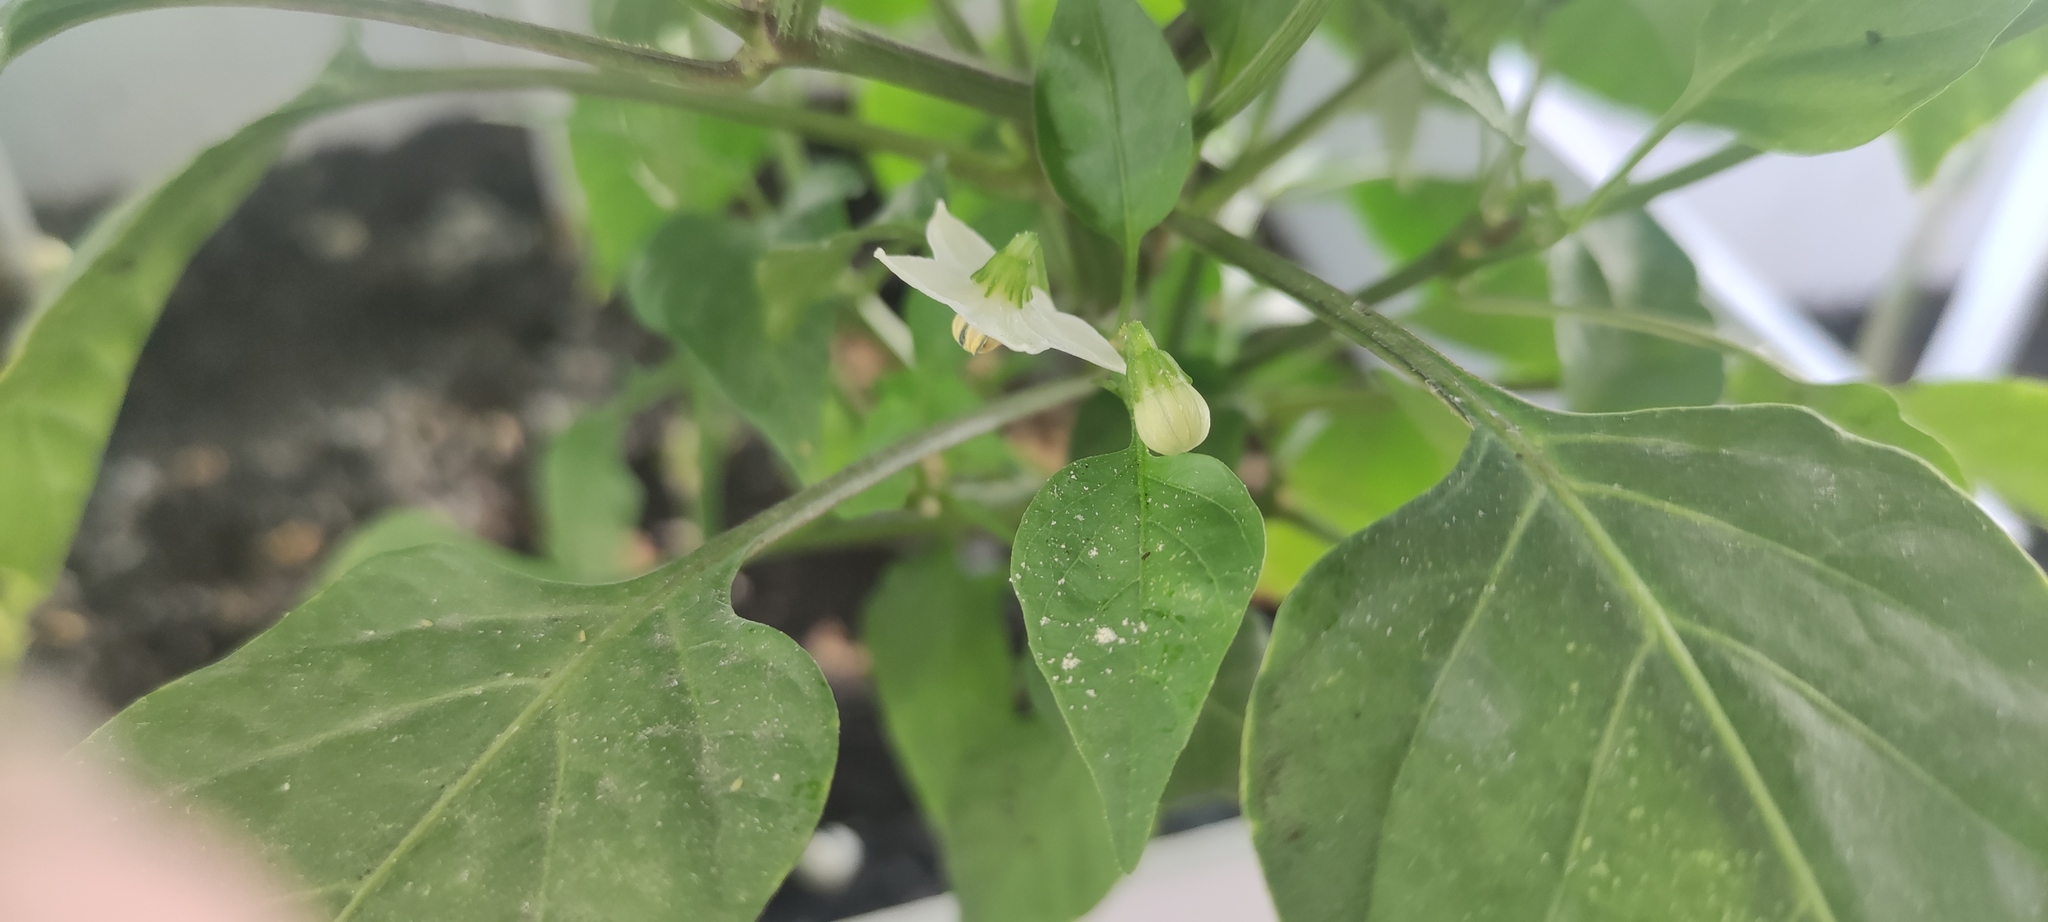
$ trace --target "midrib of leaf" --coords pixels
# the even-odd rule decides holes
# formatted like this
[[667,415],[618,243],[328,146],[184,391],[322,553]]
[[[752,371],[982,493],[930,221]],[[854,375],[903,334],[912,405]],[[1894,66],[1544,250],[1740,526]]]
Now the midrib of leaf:
[[543,850],[537,886],[535,922],[545,922],[548,913],[552,876],[552,865],[557,838],[556,829],[561,810],[561,795],[566,773],[568,753],[562,722],[558,718],[554,723],[555,768],[550,793],[542,839]]
[[1430,387],[1454,412],[1509,446],[1542,495],[1549,494],[1581,528],[1611,575],[1638,609],[1648,631],[1679,670],[1690,693],[1709,718],[1716,739],[1725,750],[1806,903],[1811,906],[1821,922],[1835,922],[1836,917],[1809,862],[1735,726],[1675,627],[1674,619],[1574,489],[1574,483],[1553,465],[1544,444],[1506,416],[1527,404],[1469,374],[1402,327],[1304,269],[1208,221],[1177,210],[1168,225],[1219,260],[1237,266],[1308,307],[1324,321],[1395,367],[1405,370]]
[[[637,615],[621,618],[592,640],[561,669],[545,681],[532,699],[477,757],[459,778],[443,792],[376,867],[365,877],[340,912],[334,916],[333,922],[347,922],[360,908],[362,904],[382,886],[403,859],[436,824],[456,800],[471,789],[500,752],[510,744],[568,681],[581,675],[596,652],[666,608],[667,598]],[[692,566],[686,562],[652,594],[659,597],[694,577],[705,575],[721,558],[711,554],[712,560]]]
[[165,788],[169,794],[185,794],[219,779],[278,757],[302,753],[324,743],[356,734],[377,730],[392,720],[411,716],[441,704],[476,697],[492,689],[519,687],[537,684],[545,680],[526,677],[518,677],[468,685],[387,708],[336,727],[269,748],[185,783]]
[[1757,810],[1805,902],[1822,922],[1836,922],[1835,915],[1811,865],[1741,736],[1678,630],[1673,617],[1574,488],[1575,483],[1555,468],[1540,442],[1532,441],[1491,414],[1482,413],[1475,416],[1514,449],[1524,468],[1535,477],[1542,491],[1552,497],[1583,531],[1618,586],[1634,604],[1650,635],[1663,649],[1703,712]]
[[1594,750],[1594,761],[1590,767],[1572,832],[1567,840],[1566,857],[1553,890],[1553,895],[1544,917],[1545,922],[1553,922],[1562,904],[1570,873],[1581,849],[1580,845],[1599,785],[1612,761],[1614,743],[1645,661],[1654,644],[1647,637],[1631,658],[1620,686],[1616,691],[1605,726]]
[[1119,190],[1119,207],[1122,214],[1122,241],[1127,250],[1134,249],[1137,223],[1132,193],[1133,179],[1130,173],[1123,124],[1120,87],[1117,70],[1113,65],[1109,51],[1109,28],[1104,18],[1108,11],[1099,2],[1093,5],[1090,21],[1096,35],[1095,49],[1100,69],[1104,76],[1112,121],[1112,150],[1116,159]]
[[1996,831],[2023,849],[2033,851],[2019,838],[1895,746],[1888,740],[1832,699],[1766,654],[1734,638],[1694,621],[1682,618],[1677,620],[1681,631],[1698,635],[1706,643],[1720,647],[1755,664],[1792,689],[1816,707],[1839,722],[1855,736],[1922,784],[1946,798],[1987,827]]

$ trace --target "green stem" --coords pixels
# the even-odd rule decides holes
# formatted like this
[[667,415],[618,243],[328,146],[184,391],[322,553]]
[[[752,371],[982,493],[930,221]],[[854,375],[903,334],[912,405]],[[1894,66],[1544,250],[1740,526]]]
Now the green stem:
[[858,29],[837,25],[826,28],[817,43],[808,47],[784,49],[788,64],[811,67],[884,82],[949,100],[996,115],[1029,122],[1033,115],[1030,82],[935,54]]
[[397,24],[527,49],[609,70],[677,82],[731,86],[747,86],[758,78],[737,61],[707,62],[604,38],[560,30],[426,0],[107,0],[97,3],[18,5],[4,38],[6,60],[11,61],[36,44],[77,25],[124,13],[175,7],[256,7],[318,13]]
[[1629,331],[1751,358],[1776,368],[1778,363],[1755,349],[1731,339],[1710,328],[1638,312],[1620,311],[1610,308],[1591,308],[1512,298],[1477,297],[1459,299],[1458,306],[1479,313],[1552,319],[1570,319]]
[[955,50],[974,57],[982,57],[985,53],[980,43],[953,0],[931,0],[931,9],[942,36]]
[[541,68],[469,68],[448,70],[375,70],[361,78],[381,96],[448,91],[493,91],[550,88],[585,95],[642,101],[681,108],[736,122],[788,130],[821,141],[924,160],[945,156],[950,169],[969,181],[997,191],[1028,193],[1036,184],[1022,166],[955,143],[912,135],[821,110],[778,105],[736,93],[689,88],[624,75]]
[[1004,39],[1012,64],[1024,72],[1029,72],[1033,65],[1029,40],[1017,0],[1001,0],[1002,30]]
[[1575,213],[1576,217],[1569,225],[1575,228],[1581,226],[1592,217],[1610,212],[1605,210],[1606,200],[1629,184],[1629,177],[1634,170],[1675,128],[1678,123],[1668,118],[1658,123],[1643,137],[1620,165],[1592,194]]
[[1240,268],[1263,283],[1296,299],[1324,321],[1391,365],[1404,370],[1436,392],[1451,408],[1469,419],[1491,405],[1485,395],[1493,390],[1399,325],[1371,309],[1367,304],[1255,243],[1230,233],[1210,220],[1179,209],[1167,218],[1165,225],[1214,258]]
[[1030,86],[1025,81],[911,47],[840,23],[821,23],[812,37],[775,32],[776,18],[766,10],[705,3],[706,13],[749,40],[748,45],[735,60],[718,62],[685,58],[655,49],[471,11],[431,0],[104,0],[98,3],[53,3],[17,4],[0,45],[7,61],[56,34],[84,23],[124,13],[172,7],[250,7],[302,11],[393,23],[532,50],[617,73],[628,73],[672,84],[734,88],[754,85],[779,66],[819,69],[887,82],[1008,117],[1028,119],[1031,113]]
[[1262,173],[1324,128],[1382,73],[1393,58],[1389,56],[1369,62],[1359,68],[1352,77],[1276,138],[1247,150],[1199,192],[1195,209],[1210,214],[1252,182]]
[[1761,151],[1740,143],[1732,143],[1684,166],[1676,168],[1653,179],[1624,186],[1607,196],[1598,213],[1590,217],[1604,216],[1640,208],[1664,193],[1692,184],[1755,158]]
[[699,553],[707,554],[709,560],[740,560],[754,555],[845,501],[926,457],[1023,418],[1083,398],[1100,386],[1097,377],[1091,376],[1047,383],[990,403],[971,414],[923,431],[861,460],[768,509],[706,545]]
[[[1356,293],[1357,299],[1367,305],[1378,305],[1437,276],[1465,273],[1531,252],[1531,247],[1524,241],[1509,240],[1502,246],[1483,247],[1477,256],[1462,255],[1475,241],[1469,230],[1460,230],[1423,254]],[[1625,187],[1607,197],[1597,213],[1583,217],[1585,221],[1645,205],[1659,195],[1706,178],[1754,158],[1761,152],[1737,143],[1653,179]],[[1241,369],[1256,366],[1281,355],[1317,342],[1328,334],[1319,323],[1307,323],[1269,333],[1243,352],[1233,366]],[[1480,227],[1480,223],[1468,220],[1466,228]]]

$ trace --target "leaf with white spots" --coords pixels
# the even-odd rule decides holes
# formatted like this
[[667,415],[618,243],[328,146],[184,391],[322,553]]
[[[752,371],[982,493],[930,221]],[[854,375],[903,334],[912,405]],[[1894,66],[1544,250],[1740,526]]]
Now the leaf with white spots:
[[307,884],[303,898],[329,919],[457,921],[687,919],[717,922],[753,920],[811,837],[835,761],[837,713],[819,670],[797,644],[771,628],[738,619],[726,599],[735,564],[690,558],[637,580],[596,587],[551,583],[504,570],[471,554],[435,545],[380,556],[358,567],[231,656],[146,697],[114,719],[89,742],[177,798],[198,803],[261,845],[265,857]]
[[1137,445],[1126,451],[1075,461],[1052,478],[1035,497],[1018,529],[1011,577],[1024,613],[1030,647],[1102,797],[1120,862],[1132,868],[1152,831],[1158,803],[1239,625],[1259,574],[1265,542],[1261,516],[1242,483],[1223,462],[1197,453],[1160,458]]
[[1303,578],[1281,608],[1247,716],[1244,804],[1280,916],[1290,922],[1402,920],[1771,920],[1877,922],[2040,920],[2048,903],[2048,669],[2048,589],[2039,570],[1969,499],[1918,457],[1848,435],[1805,410],[1780,406],[1713,407],[1585,416],[1545,412],[1493,394],[1461,463],[1438,488],[1338,545]]

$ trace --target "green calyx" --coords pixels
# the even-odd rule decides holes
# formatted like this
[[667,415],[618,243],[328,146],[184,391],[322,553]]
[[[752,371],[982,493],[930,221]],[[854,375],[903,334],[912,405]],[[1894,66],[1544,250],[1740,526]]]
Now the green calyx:
[[1016,235],[1009,243],[971,276],[972,280],[982,286],[985,294],[993,298],[1021,307],[1028,301],[1032,288],[1050,291],[1042,249],[1037,233],[1027,231]]
[[1132,321],[1123,325],[1120,332],[1120,349],[1127,362],[1126,378],[1133,400],[1140,392],[1188,383],[1189,379],[1172,356],[1158,346],[1142,322]]

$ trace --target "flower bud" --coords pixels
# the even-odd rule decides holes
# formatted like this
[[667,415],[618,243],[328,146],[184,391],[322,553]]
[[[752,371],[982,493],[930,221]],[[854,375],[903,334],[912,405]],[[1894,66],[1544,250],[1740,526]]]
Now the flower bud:
[[1158,348],[1141,323],[1125,324],[1122,349],[1127,363],[1128,398],[1131,403],[1134,423],[1138,436],[1145,446],[1162,455],[1173,455],[1187,452],[1203,442],[1210,431],[1211,417],[1207,403],[1171,355]]

